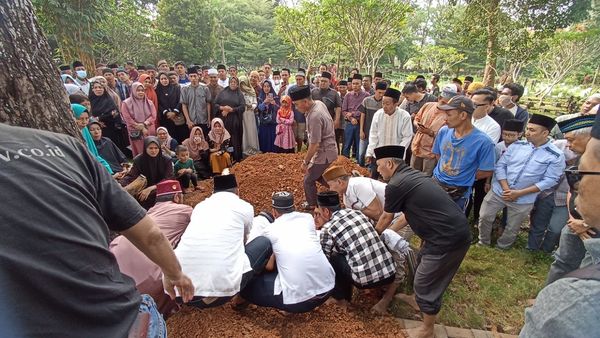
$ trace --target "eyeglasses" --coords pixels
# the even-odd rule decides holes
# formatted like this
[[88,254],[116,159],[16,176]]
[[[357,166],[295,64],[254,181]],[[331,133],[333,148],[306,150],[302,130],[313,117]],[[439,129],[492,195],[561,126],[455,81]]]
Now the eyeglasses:
[[588,171],[582,171],[578,170],[577,166],[569,166],[565,171],[565,175],[570,188],[575,191],[577,187],[577,185],[581,180],[583,175],[600,175],[600,172]]
[[488,103],[484,103],[480,104],[474,104],[474,105],[476,108],[488,105]]

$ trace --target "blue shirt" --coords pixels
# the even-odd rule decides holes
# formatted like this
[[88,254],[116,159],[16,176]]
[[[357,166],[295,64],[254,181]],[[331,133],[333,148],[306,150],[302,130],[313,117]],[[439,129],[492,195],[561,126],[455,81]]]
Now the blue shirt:
[[434,177],[440,182],[446,185],[452,186],[471,187],[475,181],[475,176],[477,171],[494,171],[495,155],[494,144],[488,135],[476,128],[463,138],[457,138],[454,134],[454,129],[444,126],[439,131],[436,137],[432,151],[435,155],[441,155],[433,173]]
[[[496,165],[494,178],[492,184],[493,191],[498,195],[502,195],[503,190],[499,182],[501,180],[507,180],[508,184],[511,189],[517,190],[527,188],[533,185],[537,186],[540,191],[552,188],[558,184],[566,166],[563,152],[555,146],[552,142],[548,141],[543,145],[537,148],[528,141],[517,141],[510,146],[499,159]],[[525,195],[518,198],[514,203],[521,204],[530,204],[535,202],[538,192]]]

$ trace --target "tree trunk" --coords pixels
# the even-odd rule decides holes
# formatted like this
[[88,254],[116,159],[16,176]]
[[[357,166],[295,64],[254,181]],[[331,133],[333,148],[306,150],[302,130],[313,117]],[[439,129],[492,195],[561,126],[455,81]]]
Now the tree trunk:
[[487,17],[487,34],[486,61],[484,72],[484,79],[483,81],[486,86],[494,86],[496,68],[497,54],[497,45],[498,43],[497,30],[499,7],[499,0],[489,0],[489,14]]
[[60,80],[58,73],[51,60],[51,51],[34,14],[33,8],[30,0],[13,0],[9,1],[0,1],[0,54],[2,58],[0,66],[0,123],[64,133],[81,139],[81,134],[75,124],[66,92]]

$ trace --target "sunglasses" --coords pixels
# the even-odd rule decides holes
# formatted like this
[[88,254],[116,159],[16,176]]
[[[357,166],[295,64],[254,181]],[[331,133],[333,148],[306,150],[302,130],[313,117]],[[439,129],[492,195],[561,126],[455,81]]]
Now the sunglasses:
[[583,175],[600,175],[600,172],[588,171],[582,171],[578,170],[577,166],[569,166],[565,171],[566,178],[570,188],[573,190],[576,190],[577,185],[581,180]]

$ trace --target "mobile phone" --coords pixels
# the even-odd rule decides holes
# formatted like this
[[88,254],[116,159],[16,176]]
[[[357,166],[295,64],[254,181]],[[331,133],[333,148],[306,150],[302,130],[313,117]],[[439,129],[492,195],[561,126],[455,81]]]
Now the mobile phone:
[[269,98],[273,98],[273,93],[269,93],[268,96]]

